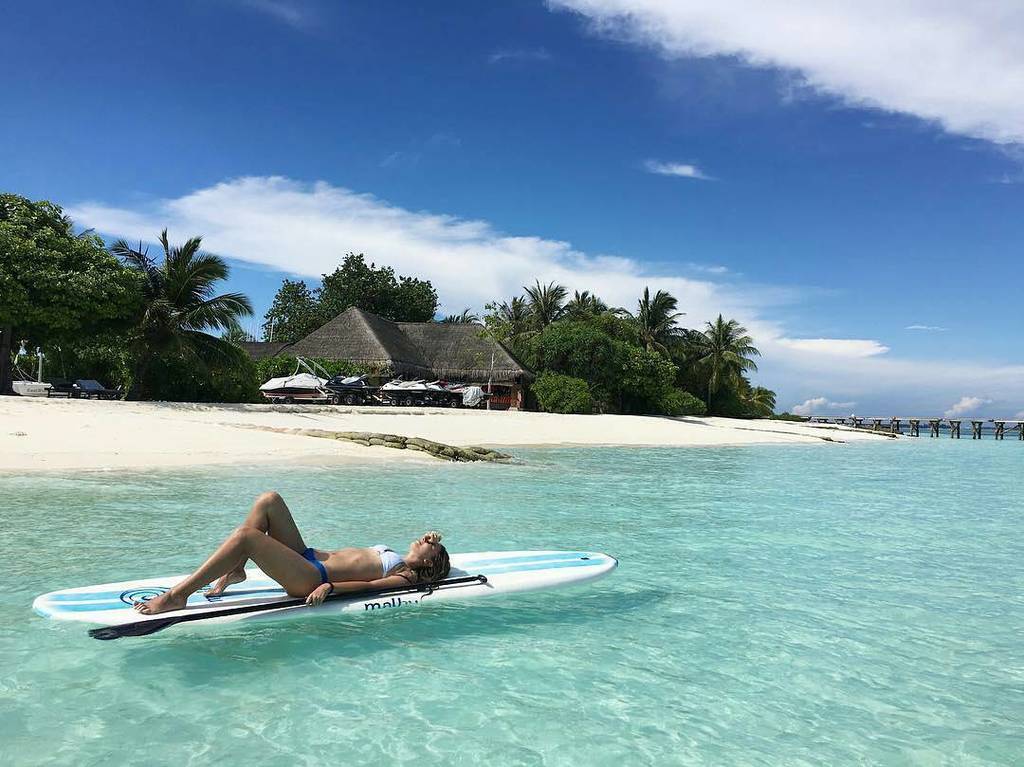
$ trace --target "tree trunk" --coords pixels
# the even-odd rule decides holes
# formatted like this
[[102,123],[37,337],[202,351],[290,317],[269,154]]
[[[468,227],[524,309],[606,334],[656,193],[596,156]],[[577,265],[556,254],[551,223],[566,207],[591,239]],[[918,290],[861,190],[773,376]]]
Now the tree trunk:
[[11,353],[13,342],[14,331],[13,327],[8,326],[0,328],[0,395],[9,394],[13,394],[12,383],[12,376]]

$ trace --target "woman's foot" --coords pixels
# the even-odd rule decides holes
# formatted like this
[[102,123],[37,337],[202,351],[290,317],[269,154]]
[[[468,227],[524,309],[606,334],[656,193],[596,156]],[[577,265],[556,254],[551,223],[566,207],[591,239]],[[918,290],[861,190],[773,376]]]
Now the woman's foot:
[[164,612],[182,609],[186,606],[187,597],[183,597],[176,594],[172,589],[166,592],[143,602],[136,602],[132,607],[137,611],[143,614],[152,615]]
[[244,569],[238,569],[230,572],[220,578],[215,585],[205,593],[206,597],[218,596],[222,594],[228,586],[246,581],[246,575]]

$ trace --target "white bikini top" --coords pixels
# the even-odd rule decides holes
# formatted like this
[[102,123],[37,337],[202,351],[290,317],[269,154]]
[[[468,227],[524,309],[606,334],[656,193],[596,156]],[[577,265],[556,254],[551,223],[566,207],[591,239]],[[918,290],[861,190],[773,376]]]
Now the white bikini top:
[[403,562],[402,556],[398,554],[384,544],[379,544],[369,547],[378,553],[380,557],[382,569],[382,574],[385,575],[394,567]]

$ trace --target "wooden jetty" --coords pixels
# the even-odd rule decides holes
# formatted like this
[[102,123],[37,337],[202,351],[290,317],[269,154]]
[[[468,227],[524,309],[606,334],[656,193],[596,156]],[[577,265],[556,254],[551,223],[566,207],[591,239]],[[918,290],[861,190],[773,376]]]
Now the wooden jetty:
[[[946,425],[951,439],[961,439],[961,425],[966,421],[970,424],[972,440],[981,440],[983,436],[983,428],[986,423],[993,423],[993,436],[995,440],[1004,440],[1007,432],[1017,432],[1017,441],[1024,441],[1024,419],[1017,418],[995,419],[974,419],[915,417],[888,417],[828,416],[812,415],[806,417],[808,423],[848,425],[856,429],[867,429],[874,432],[882,432],[899,436],[920,437],[921,423],[927,424],[929,436],[935,438],[940,436],[941,427]],[[905,432],[903,423],[908,424]]]

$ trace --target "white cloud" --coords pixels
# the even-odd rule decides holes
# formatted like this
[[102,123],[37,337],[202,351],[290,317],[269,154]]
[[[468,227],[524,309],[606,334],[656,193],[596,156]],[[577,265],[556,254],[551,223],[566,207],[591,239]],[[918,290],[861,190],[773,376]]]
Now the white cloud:
[[945,327],[916,324],[912,325],[906,326],[905,330],[918,331],[943,332],[949,330]]
[[494,51],[488,55],[487,59],[490,64],[496,64],[509,61],[518,62],[534,62],[547,61],[552,58],[551,54],[544,48],[527,49],[525,48],[516,48],[512,49],[502,49]]
[[775,340],[780,345],[794,350],[829,357],[838,357],[859,358],[875,356],[887,353],[890,348],[874,340],[864,339],[796,338],[781,337]]
[[1024,402],[1024,366],[964,358],[951,361],[896,359],[879,339],[796,338],[770,316],[779,306],[798,303],[806,290],[725,280],[710,272],[704,280],[680,276],[688,267],[649,267],[631,258],[580,252],[569,243],[532,236],[503,234],[488,222],[397,207],[372,196],[321,182],[308,184],[277,177],[250,177],[227,181],[177,197],[120,207],[95,201],[65,207],[77,224],[114,236],[150,242],[166,226],[173,241],[201,233],[208,250],[238,261],[314,279],[335,268],[346,251],[364,252],[373,260],[393,266],[398,273],[430,278],[442,299],[442,313],[457,313],[467,306],[479,310],[485,302],[519,293],[524,284],[556,280],[572,289],[592,289],[612,306],[634,307],[645,286],[667,290],[677,297],[688,327],[700,327],[720,312],[745,324],[762,353],[756,381],[779,391],[781,400],[799,401],[823,391],[837,392],[872,407],[910,405],[937,413],[964,390],[985,391],[1005,402]]
[[294,28],[301,30],[307,30],[313,22],[313,18],[309,11],[308,7],[301,8],[283,0],[242,0],[243,4],[272,17]]
[[223,182],[176,198],[156,200],[143,206],[124,208],[91,201],[67,208],[77,223],[132,240],[151,240],[166,225],[173,237],[201,233],[209,250],[237,260],[313,278],[334,269],[346,251],[364,252],[372,259],[393,266],[399,273],[424,275],[433,281],[443,302],[442,311],[458,311],[467,306],[479,308],[487,301],[520,292],[522,285],[557,280],[573,288],[593,290],[611,305],[633,307],[647,284],[674,293],[688,319],[698,324],[722,311],[733,317],[793,298],[777,288],[717,284],[711,281],[678,276],[669,271],[651,271],[633,259],[580,252],[565,242],[530,236],[512,236],[499,232],[487,222],[400,208],[377,198],[321,182],[306,184],[279,177],[248,177]]
[[734,56],[753,67],[781,69],[799,78],[802,84],[850,103],[904,113],[939,123],[948,131],[1004,143],[1024,142],[1024,33],[1024,4],[1016,0],[986,0],[977,4],[960,0],[789,0],[775,3],[758,0],[547,0],[551,8],[571,10],[589,19],[599,33],[653,47],[668,58]]
[[694,262],[688,262],[684,265],[688,270],[698,272],[719,276],[729,274],[731,270],[727,267],[723,265],[713,264],[702,264]]
[[415,164],[419,159],[418,155],[411,155],[407,152],[395,151],[390,153],[380,161],[379,166],[383,168],[390,168],[397,167],[402,165]]
[[696,165],[671,162],[664,162],[650,159],[644,162],[644,167],[648,172],[659,175],[705,180],[713,180],[701,170]]
[[845,411],[855,406],[857,402],[833,402],[823,396],[807,399],[802,404],[795,405],[791,408],[791,412],[797,415],[836,414],[840,411]]
[[964,396],[943,413],[948,417],[955,417],[972,414],[980,407],[992,403],[992,399],[978,397]]

